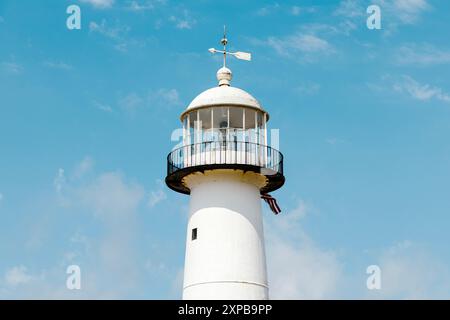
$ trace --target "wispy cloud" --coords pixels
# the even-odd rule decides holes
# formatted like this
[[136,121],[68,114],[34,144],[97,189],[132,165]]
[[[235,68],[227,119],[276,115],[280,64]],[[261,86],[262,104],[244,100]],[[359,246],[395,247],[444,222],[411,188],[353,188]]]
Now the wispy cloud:
[[155,91],[150,91],[148,97],[150,105],[155,106],[153,105],[160,106],[165,106],[169,107],[176,106],[180,105],[181,103],[178,91],[175,89],[170,89],[162,88]]
[[436,100],[443,102],[450,103],[450,95],[442,90],[441,88],[437,87],[427,84],[421,84],[411,77],[409,76],[403,76],[400,80],[395,82],[393,85],[393,89],[398,92],[407,94],[414,99],[423,101]]
[[67,70],[72,70],[73,68],[72,66],[61,61],[45,61],[44,64],[46,67],[55,69],[64,70],[69,71]]
[[6,73],[14,75],[18,75],[22,73],[24,69],[21,65],[15,62],[2,62],[1,65],[2,68]]
[[120,98],[118,102],[119,107],[124,111],[132,115],[139,111],[145,108],[158,109],[165,109],[180,105],[181,102],[178,91],[175,89],[159,88],[161,89],[151,90],[146,93],[142,93],[132,92]]
[[256,45],[265,45],[270,47],[280,56],[292,58],[298,62],[309,63],[317,61],[320,57],[329,55],[335,52],[335,50],[331,44],[326,40],[312,33],[307,33],[297,32],[295,34],[283,37],[270,37],[265,40],[255,40],[252,42]]
[[303,83],[294,88],[294,92],[301,95],[313,95],[317,94],[320,90],[321,88],[320,84],[312,82],[305,82],[307,83]]
[[320,248],[302,229],[300,222],[304,220],[310,210],[304,201],[298,201],[297,206],[289,212],[285,212],[283,219],[270,222],[267,234],[267,250],[270,293],[272,299],[322,299],[335,297],[339,282],[342,277],[342,267],[334,251]]
[[134,92],[132,92],[120,99],[118,103],[120,108],[129,113],[134,114],[138,109],[142,108],[145,104],[145,99],[143,98],[138,94]]
[[134,0],[132,1],[128,1],[128,4],[127,9],[138,12],[143,11],[147,11],[154,10],[158,5],[162,5],[166,3],[168,1],[164,0],[154,0],[140,1]]
[[113,112],[113,110],[111,106],[107,104],[102,103],[97,101],[93,101],[93,105],[99,110],[109,113]]
[[[57,261],[43,269],[38,273],[29,273],[26,267],[20,265],[9,270],[5,273],[4,282],[8,284],[1,297],[44,299],[69,299],[78,298],[101,299],[115,299],[129,297],[130,292],[136,293],[143,276],[143,267],[137,252],[136,234],[139,229],[137,222],[137,209],[143,202],[146,193],[143,186],[129,179],[123,174],[116,172],[103,172],[99,174],[86,175],[85,172],[90,171],[93,165],[90,157],[84,157],[67,176],[74,177],[80,175],[78,179],[67,179],[66,197],[70,199],[71,209],[79,214],[84,213],[87,218],[95,219],[95,224],[99,226],[102,231],[94,236],[90,236],[80,231],[76,231],[68,235],[65,251],[61,253]],[[82,290],[67,290],[64,285],[64,272],[69,264],[76,264],[80,266],[82,271]]]
[[274,4],[263,6],[265,7],[258,8],[255,12],[256,15],[261,16],[266,16],[275,12],[279,9],[280,9],[280,4],[276,3],[272,3]]
[[421,21],[422,15],[426,12],[430,11],[432,7],[427,0],[374,0],[373,4],[379,5],[381,9],[382,14],[384,35],[389,36],[398,30],[399,27],[403,25],[413,25]]
[[431,7],[426,0],[398,0],[390,1],[382,0],[382,5],[387,7],[391,6],[391,10],[395,11],[398,17],[403,23],[410,24],[416,23],[419,19],[420,15],[425,11],[429,10]]
[[76,179],[80,179],[82,178],[91,171],[94,167],[94,162],[93,158],[89,156],[85,156],[80,162],[76,164],[75,168],[74,168],[72,176]]
[[440,49],[430,44],[407,44],[400,46],[395,55],[395,62],[399,65],[413,65],[426,66],[442,64],[450,64],[450,50],[446,50]]
[[148,204],[148,207],[152,208],[161,202],[167,199],[167,196],[165,192],[166,188],[162,181],[158,180],[157,182],[156,180],[158,187],[154,190],[150,191],[147,204]]
[[290,13],[295,16],[297,16],[301,14],[302,10],[302,8],[298,6],[292,6],[290,9]]
[[339,3],[338,8],[334,11],[334,15],[347,17],[348,18],[355,18],[364,16],[366,14],[366,10],[365,8],[359,0],[344,0]]
[[29,283],[34,278],[27,271],[26,267],[22,265],[18,266],[16,266],[6,271],[4,278],[6,284],[14,287],[19,285],[23,285]]
[[115,1],[113,0],[81,0],[82,3],[87,3],[91,5],[96,8],[103,9],[111,8],[113,5]]
[[78,194],[83,203],[89,206],[97,216],[105,217],[107,219],[125,216],[135,211],[144,194],[144,191],[143,187],[135,183],[126,183],[121,174],[113,172],[109,172],[101,175],[90,184],[79,189]]
[[136,47],[141,48],[145,46],[149,40],[148,38],[139,38],[130,36],[131,26],[121,24],[117,21],[113,24],[109,23],[104,19],[99,23],[92,21],[89,25],[89,29],[91,33],[96,33],[105,37],[109,39],[113,42],[113,48],[118,51],[124,53],[128,52],[131,47]]
[[192,29],[197,22],[190,11],[186,9],[182,9],[181,11],[175,14],[170,16],[169,19],[170,22],[173,23],[176,28],[181,30],[186,29]]
[[326,139],[325,142],[330,145],[336,145],[341,144],[346,142],[345,140],[337,137],[330,137]]
[[418,245],[413,242],[405,240],[395,244],[383,251],[378,259],[378,264],[381,270],[381,290],[375,290],[368,293],[370,298],[396,299],[446,299],[450,298],[450,273],[447,267],[440,261],[433,256],[422,246]]
[[297,6],[299,5],[290,6],[282,4],[275,2],[276,3],[269,4],[258,8],[254,10],[253,14],[260,17],[267,17],[271,15],[278,14],[290,15],[294,16],[298,16],[305,13],[312,13],[316,12],[316,8],[312,6]]
[[89,27],[90,32],[93,32],[98,33],[106,37],[116,40],[122,39],[129,31],[130,27],[126,26],[122,26],[116,25],[113,27],[110,26],[104,18],[101,23],[94,22],[94,21],[90,22]]

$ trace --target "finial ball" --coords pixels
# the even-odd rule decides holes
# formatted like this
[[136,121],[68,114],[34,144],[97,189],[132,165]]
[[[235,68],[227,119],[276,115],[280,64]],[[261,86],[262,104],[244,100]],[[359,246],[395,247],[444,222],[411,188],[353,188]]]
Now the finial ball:
[[232,73],[230,69],[225,67],[221,67],[217,72],[217,78],[219,82],[219,86],[226,85],[230,86],[230,82],[232,78]]

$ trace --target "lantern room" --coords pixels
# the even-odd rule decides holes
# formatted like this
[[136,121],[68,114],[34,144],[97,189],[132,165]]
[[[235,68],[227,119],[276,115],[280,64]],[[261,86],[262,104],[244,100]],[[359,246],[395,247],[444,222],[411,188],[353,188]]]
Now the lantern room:
[[168,157],[168,175],[166,179],[168,186],[177,191],[189,194],[189,190],[182,181],[185,176],[194,172],[215,169],[231,169],[257,172],[265,176],[267,181],[266,185],[260,190],[264,192],[272,191],[279,188],[284,182],[284,177],[282,171],[282,154],[268,146],[267,127],[269,116],[256,99],[244,90],[231,86],[232,73],[230,69],[223,67],[217,71],[218,86],[207,90],[198,95],[188,106],[180,118],[183,128],[183,142],[182,147],[172,151]]
[[263,145],[267,145],[266,123],[268,119],[268,115],[261,107],[257,100],[249,94],[241,89],[230,86],[231,72],[228,68],[222,68],[217,72],[217,77],[219,81],[219,87],[214,88],[207,90],[196,97],[190,104],[187,109],[181,116],[181,120],[183,124],[183,145],[199,144],[205,142],[221,142],[227,145],[240,142],[245,142]]

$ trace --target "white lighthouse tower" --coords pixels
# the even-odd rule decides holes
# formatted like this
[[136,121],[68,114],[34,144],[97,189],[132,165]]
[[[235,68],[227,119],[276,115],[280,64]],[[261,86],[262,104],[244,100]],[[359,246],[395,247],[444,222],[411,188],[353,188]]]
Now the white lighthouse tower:
[[224,66],[217,71],[218,86],[207,90],[198,95],[181,115],[183,127],[183,146],[172,151],[168,156],[168,171],[166,182],[169,187],[178,192],[190,195],[190,206],[187,233],[183,293],[183,299],[268,299],[268,287],[261,206],[261,195],[279,188],[284,184],[282,153],[267,146],[267,123],[269,116],[256,99],[248,93],[231,85],[232,73],[226,66],[227,55],[233,55],[240,59],[250,60],[250,54],[239,52],[232,53],[226,51],[227,40],[225,35],[221,43],[225,46],[223,51],[209,49],[214,53],[218,52],[224,54]]

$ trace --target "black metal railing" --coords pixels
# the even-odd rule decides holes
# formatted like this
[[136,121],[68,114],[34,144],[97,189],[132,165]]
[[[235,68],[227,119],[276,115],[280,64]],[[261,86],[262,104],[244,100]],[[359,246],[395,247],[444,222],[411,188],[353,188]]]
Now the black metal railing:
[[264,169],[264,175],[283,175],[283,156],[281,152],[268,146],[255,143],[234,141],[209,141],[200,143],[182,146],[170,152],[167,158],[168,164],[168,176],[178,171],[186,168],[190,168],[198,166],[207,166],[212,165],[216,167],[222,165],[242,165],[246,167],[256,167]]

